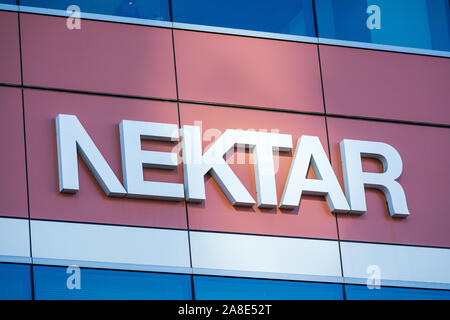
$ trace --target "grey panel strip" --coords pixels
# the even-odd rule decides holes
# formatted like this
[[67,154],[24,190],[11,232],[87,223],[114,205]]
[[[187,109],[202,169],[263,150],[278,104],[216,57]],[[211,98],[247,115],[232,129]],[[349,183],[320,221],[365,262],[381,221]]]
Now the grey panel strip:
[[396,46],[379,44],[352,41],[340,40],[324,38],[318,38],[318,43],[321,44],[340,46],[357,48],[370,49],[382,51],[386,51],[404,53],[409,53],[414,54],[435,56],[446,57],[450,57],[450,52],[446,51],[442,51],[416,48]]
[[199,268],[193,268],[193,275],[208,275],[223,276],[238,277],[255,278],[262,279],[285,280],[302,281],[319,282],[343,283],[343,278],[341,277],[315,275],[299,274],[272,273],[268,272],[254,272],[250,271],[228,270],[219,269]]
[[31,264],[32,262],[32,258],[30,257],[18,256],[14,256],[0,255],[0,262],[5,262],[18,263],[22,263]]
[[[285,280],[300,281],[319,282],[366,285],[368,280],[364,278],[336,277],[293,274],[267,273],[265,272],[254,272],[234,270],[209,269],[201,268],[189,268],[165,266],[142,265],[113,263],[89,261],[36,258],[0,255],[0,262],[19,263],[44,265],[53,266],[67,266],[74,265],[82,267],[105,269],[109,269],[135,271],[144,271],[170,273],[175,273],[199,275],[224,276],[233,277],[241,277],[261,279]],[[450,290],[450,284],[444,283],[425,282],[405,281],[382,279],[381,286],[400,287],[423,289],[431,289]]]
[[[435,289],[450,290],[450,284],[446,283],[426,282],[407,281],[395,280],[381,279],[380,284],[382,286],[388,286],[401,287],[427,289]],[[344,277],[344,284],[352,284],[367,285],[367,279],[363,278],[354,278]]]
[[4,4],[0,4],[0,10],[11,11],[19,11],[19,6],[17,5]]
[[81,267],[93,268],[106,269],[112,269],[132,271],[147,271],[169,273],[178,273],[191,274],[193,269],[189,268],[169,266],[151,265],[143,265],[135,264],[119,263],[99,262],[95,261],[73,260],[60,259],[44,258],[32,258],[33,264],[45,265],[58,266],[68,266],[73,265]]
[[217,27],[200,25],[183,23],[173,22],[173,28],[178,29],[198,31],[209,32],[214,33],[246,36],[259,38],[263,38],[279,40],[285,40],[299,42],[314,43],[314,44],[318,43],[318,39],[316,37],[312,37],[286,34],[265,32],[248,30],[219,27]]

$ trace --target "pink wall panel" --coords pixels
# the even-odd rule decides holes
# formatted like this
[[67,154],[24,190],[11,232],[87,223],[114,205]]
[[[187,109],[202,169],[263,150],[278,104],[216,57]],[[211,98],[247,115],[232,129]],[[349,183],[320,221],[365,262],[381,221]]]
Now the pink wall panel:
[[196,32],[175,30],[174,35],[179,97],[183,100],[238,105],[242,105],[323,113],[323,106],[317,49],[316,45],[300,43]]
[[66,28],[66,18],[44,16],[28,14],[21,14],[21,19],[24,83],[27,85],[76,90],[89,91],[170,99],[176,99],[176,89],[171,31],[168,29],[94,21],[82,20],[80,30],[70,30]]
[[[422,245],[450,247],[450,218],[448,204],[448,191],[450,187],[450,130],[445,128],[439,128],[358,120],[328,118],[328,125],[332,163],[342,183],[342,173],[339,146],[339,142],[343,139],[352,139],[385,142],[395,147],[403,159],[403,172],[398,181],[403,187],[405,191],[410,214],[407,218],[390,218],[388,211],[385,197],[381,191],[366,189],[367,206],[368,211],[361,216],[338,215],[338,220],[340,239],[388,243]],[[378,172],[383,169],[377,160],[365,161],[365,170]]]
[[17,84],[21,84],[20,55],[18,21],[18,14],[14,12],[10,12],[0,11],[0,79],[0,83]]
[[[251,208],[239,207],[233,207],[212,177],[208,173],[205,177],[206,189],[206,199],[202,204],[188,203],[189,226],[191,229],[262,234],[335,239],[337,235],[335,215],[331,214],[323,197],[303,196],[300,208],[294,210],[260,209],[255,205]],[[302,134],[319,136],[323,146],[327,151],[327,141],[324,117],[251,110],[212,106],[180,104],[180,116],[182,125],[201,125],[203,132],[203,151],[219,135],[223,133],[225,129],[230,129],[279,130],[279,133],[292,134],[294,149],[297,140]],[[254,179],[253,166],[249,164],[248,153],[244,164],[235,160],[229,165],[245,186],[251,195],[256,199],[256,191]],[[278,199],[279,203],[288,174],[294,150],[290,152],[281,152],[274,158],[279,164],[276,176]]]
[[[30,202],[30,218],[102,223],[175,228],[186,228],[186,213],[184,201],[176,202],[141,199],[108,198],[79,156],[79,172],[80,190],[75,194],[63,194],[58,192],[58,169],[55,124],[55,118],[59,113],[76,115],[91,137],[120,181],[123,181],[122,176],[119,124],[121,120],[151,121],[178,124],[177,106],[175,103],[128,99],[35,90],[25,90],[25,105]],[[146,180],[183,183],[181,165],[177,170],[145,169],[144,176]],[[157,150],[170,152],[177,144],[166,142],[143,142],[143,149]]]
[[28,217],[26,175],[24,140],[22,101],[21,89],[5,87],[0,87],[0,165],[0,216],[24,217]]
[[354,116],[444,124],[450,124],[450,115],[449,108],[450,92],[449,88],[450,78],[450,59],[443,58],[359,49],[329,46],[320,46],[320,53],[322,68],[326,107],[327,113]]

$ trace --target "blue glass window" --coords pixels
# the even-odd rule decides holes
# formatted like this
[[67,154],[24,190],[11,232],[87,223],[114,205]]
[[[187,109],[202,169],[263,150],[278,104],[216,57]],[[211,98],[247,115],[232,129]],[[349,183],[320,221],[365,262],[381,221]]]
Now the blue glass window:
[[69,6],[76,5],[80,7],[81,12],[90,13],[128,17],[145,19],[170,21],[169,7],[168,0],[98,0],[94,1],[88,0],[20,0],[20,4],[24,6],[28,6],[45,8],[62,10],[66,11]]
[[407,47],[450,51],[450,9],[448,0],[347,0],[343,1],[329,0],[315,0],[318,33],[319,37],[327,38]]
[[69,270],[64,267],[33,266],[34,273],[35,299],[105,299],[109,300],[142,299],[174,299],[187,300],[191,299],[191,281],[189,275],[168,274],[141,272],[121,271],[90,269],[81,268],[78,276],[74,270]]
[[342,284],[317,283],[286,281],[236,278],[205,276],[194,276],[194,286],[196,299],[207,300],[234,300],[299,300],[303,299],[334,300],[343,300]]
[[345,285],[346,299],[351,300],[450,300],[450,291],[442,290],[414,289],[410,288],[381,287],[380,289],[370,289],[366,286],[360,285]]
[[31,299],[31,281],[30,266],[28,265],[16,264],[0,263],[0,300],[27,300]]
[[17,1],[15,0],[0,0],[0,4],[4,4],[15,5],[17,4]]
[[219,27],[224,27],[266,32],[308,36],[315,36],[312,0],[280,0],[274,1],[262,0],[172,0],[173,21],[177,22],[195,24]]

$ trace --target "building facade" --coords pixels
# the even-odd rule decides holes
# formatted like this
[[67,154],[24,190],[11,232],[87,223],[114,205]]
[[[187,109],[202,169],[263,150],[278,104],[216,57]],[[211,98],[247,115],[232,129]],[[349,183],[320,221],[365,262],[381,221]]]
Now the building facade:
[[[203,0],[71,1],[1,0],[0,11],[0,299],[450,299],[450,219],[448,201],[450,186],[450,10],[448,0],[388,0],[207,1]],[[358,161],[351,162],[343,141],[360,141],[373,149],[357,149]],[[354,203],[351,193],[355,172],[360,174],[360,206]],[[190,166],[185,154],[196,151],[201,163]],[[205,160],[208,151],[221,149],[213,165]],[[386,146],[396,162],[377,149]],[[389,185],[382,179],[398,168]],[[231,142],[221,147],[220,142],[235,133]],[[405,211],[394,208],[404,198]],[[134,132],[139,140],[133,145],[129,136]],[[337,180],[334,190],[328,189],[333,178]],[[337,195],[342,195],[343,205],[337,206]],[[269,156],[260,151],[269,144]]]

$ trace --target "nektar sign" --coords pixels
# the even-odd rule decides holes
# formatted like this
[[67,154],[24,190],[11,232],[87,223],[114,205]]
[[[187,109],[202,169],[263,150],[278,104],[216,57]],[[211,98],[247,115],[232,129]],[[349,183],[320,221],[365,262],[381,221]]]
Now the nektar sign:
[[[302,135],[298,140],[289,173],[280,202],[277,202],[274,162],[274,153],[290,151],[293,147],[292,136],[287,134],[228,129],[203,153],[200,128],[196,126],[184,125],[181,129],[175,124],[122,120],[119,125],[123,175],[123,185],[116,176],[89,135],[76,116],[59,114],[56,118],[59,182],[59,192],[74,193],[79,190],[78,171],[78,152],[104,191],[106,195],[113,197],[143,198],[176,201],[200,202],[206,200],[204,176],[210,173],[233,206],[257,206],[263,208],[272,208],[278,206],[283,209],[292,209],[299,206],[302,194],[321,196],[325,198],[331,212],[338,213],[361,214],[367,211],[365,195],[365,187],[380,189],[385,195],[391,217],[405,217],[409,215],[405,193],[401,185],[396,181],[402,172],[402,160],[395,148],[385,143],[345,139],[340,142],[340,147],[345,189],[344,194],[318,137]],[[184,184],[144,180],[143,167],[173,169],[178,166],[178,153],[141,150],[141,139],[177,142],[181,139]],[[254,166],[256,191],[256,201],[248,191],[224,159],[224,155],[237,145],[243,146],[251,151],[255,161]],[[362,157],[376,158],[382,162],[384,170],[382,173],[364,172],[362,168]],[[308,179],[307,174],[311,164],[317,179]]]

